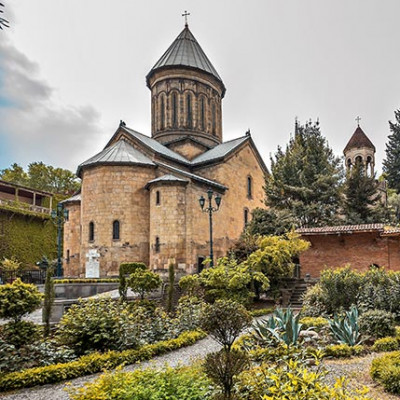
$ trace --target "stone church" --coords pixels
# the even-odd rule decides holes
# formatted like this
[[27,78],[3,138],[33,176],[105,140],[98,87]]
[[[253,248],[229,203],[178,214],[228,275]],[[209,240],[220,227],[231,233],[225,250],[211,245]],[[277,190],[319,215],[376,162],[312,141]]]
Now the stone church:
[[151,137],[138,132],[121,122],[103,150],[78,166],[77,174],[82,180],[81,192],[66,200],[63,205],[70,213],[64,227],[64,275],[93,277],[116,275],[121,261],[142,261],[155,271],[166,270],[171,262],[185,273],[194,273],[202,268],[202,261],[209,256],[209,216],[200,208],[199,199],[203,195],[208,206],[208,190],[212,190],[212,205],[216,207],[215,196],[221,197],[220,207],[213,215],[214,258],[224,256],[239,236],[255,208],[264,206],[264,178],[268,171],[249,132],[236,139],[224,142],[222,124],[222,103],[226,90],[224,83],[186,24],[183,30],[146,76],[147,85],[151,93]]

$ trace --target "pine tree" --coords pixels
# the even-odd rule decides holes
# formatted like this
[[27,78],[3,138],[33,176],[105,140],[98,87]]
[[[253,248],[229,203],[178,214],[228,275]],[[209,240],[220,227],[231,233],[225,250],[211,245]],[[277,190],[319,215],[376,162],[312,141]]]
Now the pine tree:
[[383,170],[386,174],[386,178],[388,182],[390,188],[394,189],[400,194],[400,109],[395,112],[395,117],[396,121],[394,122],[389,121],[389,123],[391,134],[388,138],[389,139],[386,145],[386,158],[383,162]]
[[381,222],[383,218],[379,201],[380,197],[378,190],[378,182],[376,181],[374,176],[370,177],[366,174],[363,164],[359,162],[357,162],[348,174],[344,192],[345,196],[344,209],[344,213],[347,224],[361,224]]
[[340,188],[343,177],[343,171],[340,159],[334,155],[320,131],[319,123],[308,123],[302,126],[296,122],[295,136],[291,139],[284,152],[279,146],[275,155],[275,159],[271,158],[271,174],[266,180],[265,191],[268,205],[277,209],[289,211],[295,219],[297,227],[307,227],[328,225],[335,222],[340,204]]

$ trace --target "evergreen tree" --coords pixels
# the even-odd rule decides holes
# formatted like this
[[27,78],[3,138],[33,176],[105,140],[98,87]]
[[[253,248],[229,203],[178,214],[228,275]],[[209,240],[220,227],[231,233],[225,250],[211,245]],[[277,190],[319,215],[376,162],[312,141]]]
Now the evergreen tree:
[[386,174],[386,178],[388,182],[390,188],[394,189],[400,194],[400,109],[395,112],[395,122],[389,121],[389,123],[391,134],[388,138],[389,139],[386,145],[386,158],[383,162],[383,170]]
[[382,209],[379,202],[380,196],[378,192],[378,182],[376,181],[374,176],[370,177],[366,174],[363,163],[357,162],[348,174],[344,192],[345,196],[344,209],[344,213],[347,224],[360,224],[381,222],[383,220]]
[[[2,17],[0,17],[0,29],[3,29],[3,27],[9,27],[9,21]],[[0,3],[0,12],[2,15],[3,11],[1,8],[4,7],[4,4],[2,3]]]
[[335,223],[340,203],[340,188],[343,176],[343,171],[340,159],[334,155],[320,131],[319,123],[306,123],[303,127],[296,122],[295,136],[291,139],[284,152],[279,146],[275,155],[275,159],[271,158],[271,174],[266,180],[266,204],[278,210],[288,210],[296,220],[296,226],[303,227],[321,226]]

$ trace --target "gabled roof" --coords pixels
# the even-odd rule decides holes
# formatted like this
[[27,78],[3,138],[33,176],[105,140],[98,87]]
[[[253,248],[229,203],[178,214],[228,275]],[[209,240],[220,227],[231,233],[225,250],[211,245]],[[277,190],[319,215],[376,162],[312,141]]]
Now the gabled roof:
[[147,188],[151,185],[157,183],[162,183],[162,182],[166,183],[175,182],[184,183],[188,183],[188,180],[182,179],[175,176],[171,174],[167,174],[165,175],[164,175],[155,179],[151,180],[146,184],[146,188]]
[[222,80],[218,73],[187,26],[187,24],[183,30],[153,67],[147,76],[147,81],[152,74],[153,74],[155,70],[166,67],[180,66],[198,69],[213,76],[222,83]]
[[102,151],[79,165],[77,171],[77,176],[81,176],[82,168],[95,165],[111,164],[114,165],[142,165],[155,166],[151,159],[136,149],[125,140],[121,139],[112,145],[106,148]]
[[358,126],[346,146],[344,150],[344,153],[351,149],[365,147],[373,149],[374,151],[376,150],[374,145],[360,127],[361,126]]
[[60,202],[61,204],[73,202],[80,202],[81,200],[81,193],[79,192],[80,193],[75,194],[72,196]]
[[306,228],[302,228],[296,229],[296,233],[303,235],[338,234],[344,233],[349,234],[356,232],[370,232],[374,231],[379,232],[384,232],[384,224],[360,224],[358,225],[353,225],[331,226],[320,227]]

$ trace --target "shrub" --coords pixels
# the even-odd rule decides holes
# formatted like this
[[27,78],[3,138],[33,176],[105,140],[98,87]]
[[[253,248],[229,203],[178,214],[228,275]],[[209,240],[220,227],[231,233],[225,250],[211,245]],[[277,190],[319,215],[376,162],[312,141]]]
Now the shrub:
[[171,263],[170,265],[169,263],[168,276],[168,288],[167,307],[167,311],[170,313],[173,309],[173,301],[175,289],[175,268],[173,263]]
[[[129,327],[127,326],[128,314],[126,310],[116,301],[110,298],[98,298],[86,300],[80,299],[78,303],[71,306],[69,310],[64,314],[59,324],[56,338],[59,343],[70,346],[79,355],[96,350],[101,351],[121,349],[123,347],[124,333]],[[125,347],[134,347],[134,345]]]
[[317,317],[322,314],[326,313],[326,305],[327,301],[326,297],[327,297],[320,283],[317,284],[307,289],[306,293],[303,296],[303,302],[302,315],[307,316],[313,317]]
[[124,301],[126,300],[128,287],[127,283],[126,276],[129,275],[137,270],[146,270],[147,266],[143,263],[137,263],[131,262],[133,263],[122,263],[120,264],[119,273],[119,293],[122,300]]
[[274,308],[272,307],[269,308],[257,309],[250,310],[250,313],[253,318],[254,318],[267,315],[272,313],[274,312]]
[[360,315],[358,322],[359,322],[360,331],[362,334],[371,336],[375,338],[382,338],[388,336],[393,336],[396,334],[395,325],[395,315],[389,312],[382,310],[370,310]]
[[12,319],[16,322],[20,321],[23,316],[32,312],[40,306],[42,295],[34,284],[24,284],[20,279],[17,279],[11,284],[0,285],[0,318],[8,319]]
[[47,337],[50,333],[50,322],[52,307],[55,297],[54,283],[53,279],[54,271],[54,267],[48,266],[46,271],[46,275],[44,293],[44,299],[42,313],[44,325],[44,336]]
[[362,354],[365,348],[361,345],[350,346],[347,344],[338,344],[336,345],[330,345],[325,347],[324,352],[326,356],[331,357],[338,358],[342,358],[349,357]]
[[385,337],[380,339],[376,340],[371,349],[372,351],[379,352],[383,352],[394,351],[399,350],[400,346],[399,345],[398,339],[397,339],[393,337]]
[[338,379],[335,385],[330,385],[324,382],[326,373],[319,371],[310,370],[297,361],[291,360],[284,364],[271,368],[270,364],[266,363],[244,372],[237,377],[236,390],[235,395],[238,400],[257,400],[261,399],[276,400],[333,400],[369,400],[365,395],[367,388],[361,389],[361,393],[352,393],[346,387],[346,381],[343,379]]
[[136,271],[131,274],[127,281],[127,286],[134,292],[139,293],[142,300],[143,300],[146,294],[154,290],[158,289],[161,285],[162,281],[159,275],[155,273],[148,270],[137,269]]
[[359,331],[358,320],[358,311],[356,307],[352,306],[351,310],[345,312],[344,316],[335,315],[333,320],[328,320],[330,329],[334,337],[338,343],[343,344],[347,344],[351,346],[354,346],[360,343],[361,339],[361,335]]
[[248,357],[245,353],[238,350],[227,351],[223,349],[218,352],[211,353],[206,356],[203,368],[207,376],[216,384],[221,388],[224,395],[224,399],[232,399],[232,391],[234,383],[234,377],[244,371],[249,365],[249,361]]
[[180,331],[190,330],[194,330],[199,328],[202,314],[204,309],[205,303],[200,299],[193,297],[184,296],[179,299],[178,304],[176,310],[176,317],[178,326]]
[[173,369],[169,367],[162,371],[153,369],[139,370],[132,372],[127,372],[105,373],[93,382],[86,384],[84,388],[70,389],[70,396],[72,400],[97,400],[102,399],[117,400],[141,400],[145,399],[158,400],[163,400],[167,399],[174,400],[205,400],[210,398],[210,392],[209,388],[210,382],[202,371],[198,368],[189,367],[178,369]]
[[1,332],[1,337],[5,342],[14,346],[18,348],[26,344],[30,344],[39,339],[41,331],[40,327],[32,322],[26,321],[20,321],[16,322],[11,322],[4,325],[0,328]]
[[313,328],[318,332],[323,328],[324,328],[330,325],[327,319],[322,317],[303,317],[305,318],[301,318],[299,322],[302,324],[302,328],[305,329]]
[[376,358],[372,361],[370,372],[372,378],[376,381],[382,384],[387,391],[396,394],[400,394],[400,351],[396,351]]
[[244,329],[250,326],[252,318],[243,306],[231,300],[217,300],[213,305],[206,305],[201,321],[202,329],[206,330],[212,337],[226,349],[230,350],[233,343]]
[[27,387],[59,382],[103,371],[106,368],[112,369],[124,363],[131,364],[141,361],[147,360],[155,356],[177,349],[181,347],[188,346],[205,337],[205,333],[200,331],[193,332],[185,332],[175,339],[144,346],[138,349],[131,349],[120,352],[112,351],[103,354],[95,353],[83,356],[75,361],[36,368],[28,369],[23,371],[0,375],[0,391],[5,391]]

